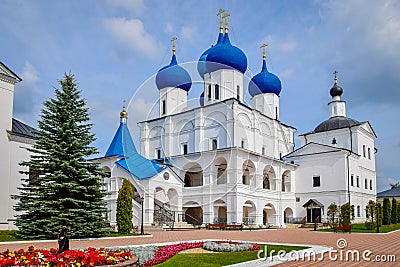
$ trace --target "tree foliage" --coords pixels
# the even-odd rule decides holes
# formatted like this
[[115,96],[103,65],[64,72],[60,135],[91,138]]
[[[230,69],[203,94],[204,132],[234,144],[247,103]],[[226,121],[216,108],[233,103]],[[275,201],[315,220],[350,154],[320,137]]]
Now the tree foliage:
[[397,202],[395,198],[392,198],[391,211],[391,222],[392,224],[396,224],[398,221],[398,217]]
[[351,222],[354,218],[354,206],[350,205],[350,203],[348,202],[340,207],[340,221],[342,225],[346,226],[351,225]]
[[376,203],[376,208],[375,212],[376,211],[375,215],[377,222],[378,226],[382,226],[383,214],[382,208],[382,204],[380,203]]
[[376,203],[372,200],[370,200],[367,205],[366,208],[366,216],[367,220],[365,223],[366,228],[369,229],[374,229],[376,226]]
[[69,234],[72,237],[102,236],[107,231],[104,215],[106,211],[104,199],[105,193],[102,189],[102,178],[104,174],[97,163],[88,160],[89,156],[97,154],[97,149],[90,144],[95,140],[94,134],[90,133],[92,126],[89,122],[89,115],[85,100],[81,98],[76,82],[72,74],[66,74],[59,82],[61,89],[55,89],[55,97],[44,102],[44,107],[41,112],[41,118],[38,123],[39,129],[36,133],[37,141],[29,151],[31,152],[30,160],[20,164],[29,170],[23,172],[22,185],[19,189],[19,194],[13,197],[18,200],[15,209],[18,213],[16,223],[19,229],[18,235],[23,238],[45,239],[56,238],[62,227],[68,222]]
[[128,180],[124,179],[123,184],[121,188],[118,193],[116,213],[117,225],[119,234],[120,233],[130,233],[132,229],[132,216],[133,218],[132,211],[133,206],[132,204],[133,192],[131,183]]
[[335,203],[331,203],[328,207],[327,215],[328,217],[328,223],[331,228],[333,228],[337,222],[339,214],[339,210],[337,205]]
[[391,211],[390,202],[389,198],[384,198],[383,203],[383,214],[382,221],[383,225],[390,225],[391,215]]

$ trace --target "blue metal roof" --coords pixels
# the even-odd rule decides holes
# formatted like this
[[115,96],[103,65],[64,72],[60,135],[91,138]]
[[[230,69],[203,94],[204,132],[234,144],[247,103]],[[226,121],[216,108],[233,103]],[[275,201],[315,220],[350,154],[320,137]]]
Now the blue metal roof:
[[128,128],[126,124],[121,122],[113,139],[104,157],[117,156],[123,157],[125,155],[124,151],[132,151],[132,150],[137,153],[136,149],[134,145],[133,141]]
[[126,123],[121,122],[117,131],[104,157],[118,156],[123,158],[115,163],[122,168],[136,179],[141,180],[149,179],[162,171],[165,167],[160,166],[154,162],[140,155],[137,151],[134,144],[130,133]]
[[127,156],[123,159],[119,160],[116,164],[132,175],[135,178],[139,180],[144,180],[149,179],[153,177],[157,174],[164,170],[167,166],[163,167],[158,165],[152,161],[148,159],[144,158],[144,157],[137,153],[133,153]]

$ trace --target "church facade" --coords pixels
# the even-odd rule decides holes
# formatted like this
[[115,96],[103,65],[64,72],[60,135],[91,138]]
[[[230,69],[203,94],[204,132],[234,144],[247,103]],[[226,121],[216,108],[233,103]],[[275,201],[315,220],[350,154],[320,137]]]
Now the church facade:
[[29,160],[30,154],[25,148],[31,148],[35,141],[33,132],[33,128],[18,120],[13,117],[13,110],[14,88],[15,84],[23,80],[4,64],[0,60],[0,147],[2,152],[0,155],[0,179],[1,183],[0,190],[0,230],[4,230],[15,229],[14,223],[15,215],[13,208],[15,201],[10,196],[18,194],[18,188],[21,183],[21,174],[18,172],[24,169],[18,164],[23,161]]
[[[116,202],[119,189],[122,185],[122,179],[129,179],[135,191],[133,225],[139,225],[143,221],[146,226],[158,222],[174,222],[183,220],[198,224],[213,223],[239,223],[256,226],[271,225],[282,227],[286,224],[300,221],[319,222],[326,220],[328,207],[332,202],[340,206],[350,201],[355,211],[355,221],[365,221],[365,207],[369,200],[376,200],[375,143],[376,136],[369,122],[359,122],[346,116],[346,103],[341,98],[343,90],[339,85],[335,72],[334,84],[330,91],[332,99],[328,106],[330,116],[312,131],[300,135],[302,146],[294,151],[294,136],[295,128],[282,122],[279,118],[279,95],[282,88],[280,79],[267,69],[265,44],[261,71],[253,77],[248,85],[242,80],[247,69],[247,58],[242,50],[231,44],[228,31],[228,14],[224,14],[225,24],[223,28],[223,16],[220,12],[220,30],[216,44],[207,49],[199,58],[197,68],[204,82],[198,107],[188,108],[188,93],[191,88],[191,78],[188,72],[177,62],[175,44],[172,50],[172,58],[170,64],[160,69],[155,79],[159,94],[159,117],[139,123],[140,131],[140,150],[135,149],[127,124],[128,114],[124,107],[120,115],[120,125],[107,152],[104,157],[96,159],[108,174],[105,183],[110,195],[106,198],[109,210],[108,218],[112,225],[116,225]],[[246,89],[251,96],[251,106],[244,102]]]
[[[339,85],[335,72],[334,84],[330,90],[331,100],[328,104],[329,117],[312,131],[300,135],[301,146],[294,150],[295,128],[280,121],[280,94],[282,87],[280,79],[268,70],[265,45],[260,72],[251,79],[250,83],[244,82],[244,74],[247,69],[247,58],[244,52],[230,42],[228,30],[228,14],[220,13],[220,29],[216,43],[205,51],[198,59],[197,69],[203,80],[203,87],[197,107],[189,108],[187,97],[192,85],[191,75],[177,62],[176,48],[173,44],[171,63],[159,70],[156,76],[154,90],[159,90],[159,115],[155,118],[140,122],[139,150],[135,146],[128,125],[128,115],[125,104],[120,114],[119,126],[104,156],[96,159],[107,175],[104,179],[108,209],[107,217],[112,227],[116,225],[116,202],[123,179],[129,180],[134,190],[133,207],[133,225],[161,223],[169,224],[182,221],[196,224],[219,223],[242,224],[254,226],[270,225],[281,227],[294,222],[319,222],[327,220],[327,207],[332,203],[342,205],[348,202],[354,206],[355,221],[365,222],[365,207],[369,200],[376,200],[375,141],[377,137],[369,122],[360,122],[346,116],[346,103],[341,97],[343,90]],[[12,117],[14,85],[22,80],[5,65],[0,62],[0,166],[0,230],[15,228],[13,207],[15,203],[11,196],[18,194],[22,168],[19,163],[30,159],[27,149],[35,143],[34,129]],[[246,94],[251,95],[251,105],[244,102]],[[227,20],[223,27],[223,17]]]

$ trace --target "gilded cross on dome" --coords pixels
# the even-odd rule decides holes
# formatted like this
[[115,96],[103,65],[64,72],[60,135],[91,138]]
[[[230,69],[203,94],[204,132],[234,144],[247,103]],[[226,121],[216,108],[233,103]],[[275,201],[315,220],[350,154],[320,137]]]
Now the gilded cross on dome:
[[174,55],[176,51],[176,43],[177,37],[173,37],[171,40],[172,44],[172,51]]
[[266,49],[268,45],[269,44],[265,44],[265,43],[259,47],[263,49],[263,60],[267,59],[266,58]]
[[222,18],[226,19],[225,20],[225,30],[227,33],[228,27],[228,19],[230,15],[229,13],[225,13]]
[[218,16],[220,17],[220,21],[219,23],[220,27],[218,28],[220,28],[220,32],[222,33],[223,27],[223,12],[225,12],[225,9],[224,11],[221,7],[217,15]]

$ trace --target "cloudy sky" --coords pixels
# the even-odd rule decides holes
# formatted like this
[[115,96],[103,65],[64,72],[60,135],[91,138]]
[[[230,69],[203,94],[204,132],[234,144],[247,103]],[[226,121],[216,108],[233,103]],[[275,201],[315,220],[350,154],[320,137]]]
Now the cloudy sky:
[[[190,70],[203,51],[216,41],[218,30],[218,11],[220,7],[230,13],[230,37],[233,44],[241,48],[247,56],[249,69],[245,76],[250,78],[261,70],[261,43],[268,43],[268,69],[280,77],[283,87],[281,95],[281,121],[298,128],[297,134],[309,132],[328,117],[329,90],[333,83],[333,70],[339,71],[339,83],[344,89],[343,99],[347,101],[347,116],[360,121],[370,121],[376,133],[378,190],[386,189],[396,179],[400,180],[399,170],[400,132],[400,1],[370,0],[330,1],[317,0],[311,1],[220,1],[210,0],[206,1],[190,0],[180,1],[108,0],[34,1],[2,0],[0,12],[0,60],[20,76],[24,80],[15,87],[14,116],[31,125],[36,127],[43,101],[53,96],[53,91],[65,72],[73,73],[88,104],[97,140],[94,144],[103,156],[119,123],[119,113],[124,99],[130,102],[130,126],[137,142],[137,129],[136,122],[145,118],[159,94],[152,78],[159,68],[169,63],[171,54],[171,38],[177,35],[177,58],[180,63],[187,63]],[[195,83],[188,97],[195,99],[201,94],[198,77],[192,77]]]

